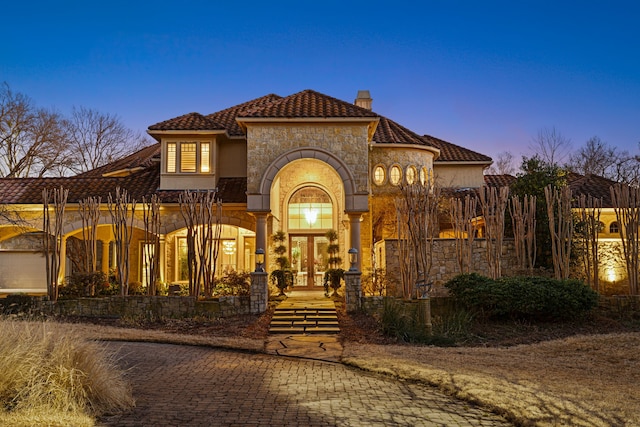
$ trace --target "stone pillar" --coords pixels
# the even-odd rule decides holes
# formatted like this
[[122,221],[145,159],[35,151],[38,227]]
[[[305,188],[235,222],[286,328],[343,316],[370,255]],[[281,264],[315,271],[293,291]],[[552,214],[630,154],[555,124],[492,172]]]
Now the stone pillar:
[[264,312],[267,310],[268,298],[268,274],[265,272],[250,272],[251,277],[250,300],[250,310],[252,314],[259,314]]
[[68,236],[64,235],[60,237],[61,241],[60,260],[60,269],[57,280],[58,286],[63,283],[66,276],[67,276],[66,269],[67,259],[66,261],[67,241],[67,237]]
[[109,241],[107,240],[100,240],[102,245],[102,251],[101,270],[108,278],[109,270]]
[[354,312],[361,309],[362,298],[361,271],[347,271],[344,273],[345,285],[345,303],[347,312]]
[[357,271],[361,271],[361,260],[362,256],[361,239],[361,226],[360,226],[362,214],[360,213],[348,213],[349,220],[350,224],[350,244],[349,248],[355,248],[358,252],[358,257],[357,261],[356,266]]

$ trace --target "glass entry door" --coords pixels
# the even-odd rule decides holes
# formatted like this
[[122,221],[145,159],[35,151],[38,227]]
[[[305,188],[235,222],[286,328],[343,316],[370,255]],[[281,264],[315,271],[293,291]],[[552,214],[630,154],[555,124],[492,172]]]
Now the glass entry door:
[[308,235],[292,235],[290,238],[290,259],[295,278],[294,281],[294,287],[299,288],[303,287],[310,288],[323,286],[324,273],[328,266],[328,254],[327,250],[329,243],[328,239],[322,235]]

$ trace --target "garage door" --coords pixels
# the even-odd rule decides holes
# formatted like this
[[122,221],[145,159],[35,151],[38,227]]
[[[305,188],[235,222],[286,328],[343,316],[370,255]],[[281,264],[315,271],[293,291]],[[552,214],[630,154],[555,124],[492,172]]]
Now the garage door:
[[46,294],[46,281],[45,258],[41,252],[27,251],[0,251],[0,293],[4,294],[9,293],[31,293]]

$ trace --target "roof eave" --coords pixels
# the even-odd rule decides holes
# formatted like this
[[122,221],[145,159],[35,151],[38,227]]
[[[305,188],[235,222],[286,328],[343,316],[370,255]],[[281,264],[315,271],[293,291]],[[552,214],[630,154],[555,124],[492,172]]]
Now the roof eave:
[[368,123],[368,141],[372,140],[374,134],[380,119],[379,117],[237,117],[236,120],[241,129],[246,133],[248,123],[333,123]]
[[206,135],[218,135],[225,134],[227,130],[190,130],[186,129],[182,130],[154,130],[148,129],[147,133],[159,142],[161,141],[161,136],[175,136],[187,134]]
[[405,143],[387,143],[375,142],[371,145],[374,147],[397,149],[402,148],[420,149],[432,152],[434,156],[435,161],[440,155],[440,149],[437,148],[430,145],[426,145]]

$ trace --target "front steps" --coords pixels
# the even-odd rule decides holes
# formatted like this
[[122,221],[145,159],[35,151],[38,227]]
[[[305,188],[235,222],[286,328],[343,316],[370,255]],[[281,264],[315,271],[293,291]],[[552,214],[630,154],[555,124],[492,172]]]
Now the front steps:
[[337,317],[335,305],[333,301],[324,299],[320,300],[315,299],[305,300],[290,298],[279,304],[276,308],[270,324],[269,334],[336,334],[340,332]]

